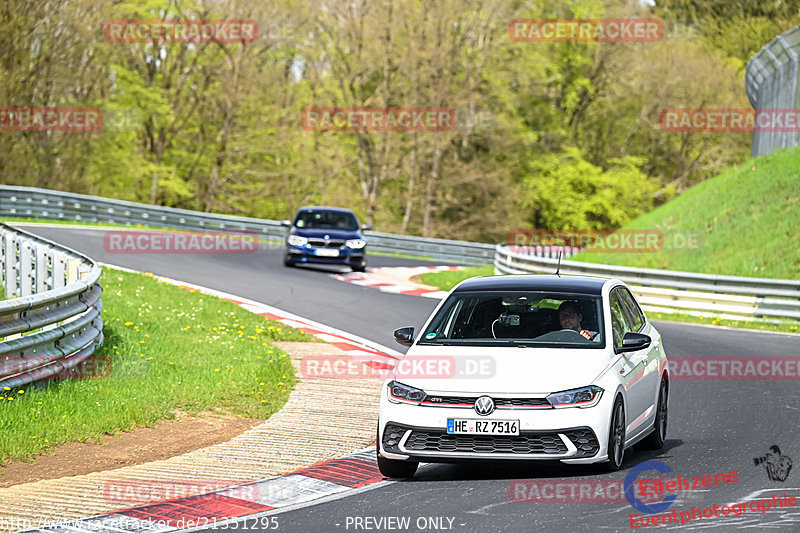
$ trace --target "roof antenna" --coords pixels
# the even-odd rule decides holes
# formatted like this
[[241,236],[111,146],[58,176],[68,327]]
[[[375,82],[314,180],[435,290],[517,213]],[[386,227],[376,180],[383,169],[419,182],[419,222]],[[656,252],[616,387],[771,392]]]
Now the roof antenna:
[[556,274],[559,278],[560,276],[560,271],[561,259],[563,251],[563,248],[559,247],[558,256],[558,264]]

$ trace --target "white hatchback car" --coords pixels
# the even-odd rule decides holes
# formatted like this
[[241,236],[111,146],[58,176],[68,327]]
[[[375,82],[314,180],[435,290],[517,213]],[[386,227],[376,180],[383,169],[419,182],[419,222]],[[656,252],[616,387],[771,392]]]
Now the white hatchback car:
[[659,332],[650,324],[629,288],[622,281],[601,278],[539,275],[511,275],[468,279],[456,286],[434,311],[415,341],[413,328],[397,329],[395,339],[410,349],[386,381],[381,394],[377,441],[378,465],[383,476],[413,477],[419,462],[456,462],[474,460],[559,460],[565,463],[605,463],[610,471],[621,467],[625,449],[635,444],[652,449],[662,448],[666,436],[669,384],[667,361]]

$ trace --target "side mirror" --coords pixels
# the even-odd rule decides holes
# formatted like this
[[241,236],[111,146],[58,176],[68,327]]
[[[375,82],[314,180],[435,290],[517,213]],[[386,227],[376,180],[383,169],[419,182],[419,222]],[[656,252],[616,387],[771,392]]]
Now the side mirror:
[[289,220],[281,220],[280,224],[284,227],[288,227],[291,226],[291,221]]
[[361,227],[361,229],[366,231],[367,230],[372,230],[372,228],[373,228],[371,224],[362,224]]
[[404,327],[398,329],[394,331],[394,337],[397,343],[406,346],[411,346],[413,342],[414,336],[414,327]]
[[621,353],[637,351],[649,347],[652,341],[648,335],[631,332],[627,332],[623,338],[623,343],[622,347],[615,347],[615,353]]

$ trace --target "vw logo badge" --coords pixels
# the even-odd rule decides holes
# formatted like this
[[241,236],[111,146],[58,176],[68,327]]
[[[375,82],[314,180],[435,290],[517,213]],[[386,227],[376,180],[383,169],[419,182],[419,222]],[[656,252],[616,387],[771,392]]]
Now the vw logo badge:
[[483,396],[478,398],[475,402],[474,408],[477,414],[482,415],[488,415],[495,411],[495,406],[494,402],[492,398],[488,396]]

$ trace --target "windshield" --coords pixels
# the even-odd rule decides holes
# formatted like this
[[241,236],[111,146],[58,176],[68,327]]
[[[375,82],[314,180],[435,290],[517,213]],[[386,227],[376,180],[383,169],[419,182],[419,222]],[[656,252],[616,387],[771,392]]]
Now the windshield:
[[358,224],[356,218],[352,213],[337,211],[305,211],[298,214],[294,224],[297,228],[312,229],[335,229],[347,231],[353,231],[358,230]]
[[603,333],[602,306],[600,297],[578,294],[535,292],[476,292],[453,293],[438,311],[424,332],[419,344],[502,346],[515,345],[575,348],[603,348],[605,344]]

